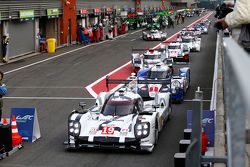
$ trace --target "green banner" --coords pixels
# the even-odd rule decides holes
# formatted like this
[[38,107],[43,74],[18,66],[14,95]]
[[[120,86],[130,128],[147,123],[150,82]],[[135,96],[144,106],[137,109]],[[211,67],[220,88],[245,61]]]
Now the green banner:
[[34,10],[23,10],[19,11],[19,13],[20,19],[33,18],[34,18]]
[[55,8],[51,9],[47,9],[47,16],[59,16],[59,9],[58,8]]

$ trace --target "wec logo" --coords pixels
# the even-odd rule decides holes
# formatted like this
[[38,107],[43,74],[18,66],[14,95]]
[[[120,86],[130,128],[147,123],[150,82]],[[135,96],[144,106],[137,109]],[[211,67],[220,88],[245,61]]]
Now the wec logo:
[[17,122],[24,122],[31,121],[32,120],[34,116],[32,115],[26,115],[22,117],[21,116],[17,116],[16,118]]
[[212,118],[206,118],[202,120],[202,123],[205,124],[209,124],[213,123],[214,119]]

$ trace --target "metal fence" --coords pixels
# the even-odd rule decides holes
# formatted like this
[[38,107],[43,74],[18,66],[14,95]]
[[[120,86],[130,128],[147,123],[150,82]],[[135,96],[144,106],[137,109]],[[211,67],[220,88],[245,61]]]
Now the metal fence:
[[250,77],[249,73],[250,59],[250,55],[241,48],[234,39],[230,38],[223,38],[222,41],[223,48],[222,51],[223,58],[224,90],[224,100],[226,119],[227,145],[228,167],[245,167],[245,163],[246,161],[245,157],[246,149],[246,130],[250,128],[249,122],[250,118]]
[[[196,96],[193,102],[193,122],[192,131],[191,142],[186,152],[186,167],[199,167],[201,163],[220,163],[215,165],[216,167],[223,166],[222,163],[229,167],[244,167],[249,166],[249,153],[247,149],[249,146],[248,144],[250,140],[250,118],[250,76],[248,71],[250,64],[250,54],[245,51],[236,41],[236,40],[230,37],[223,37],[223,33],[219,32],[217,39],[217,44],[216,59],[220,60],[215,62],[218,63],[217,68],[218,75],[214,78],[214,82],[219,88],[217,90],[217,94],[221,94],[215,98],[211,98],[216,100],[216,103],[211,104],[211,108],[216,108],[216,132],[221,134],[215,134],[217,141],[215,141],[215,147],[222,147],[219,149],[215,149],[215,156],[203,156],[200,154],[201,146],[200,138],[201,134],[201,125],[202,103],[202,97]],[[226,135],[226,141],[220,142],[220,137],[224,138]],[[196,95],[200,94],[198,89]],[[226,133],[225,130],[224,125],[226,128]],[[221,153],[217,153],[218,150]],[[217,103],[219,102],[223,105]]]

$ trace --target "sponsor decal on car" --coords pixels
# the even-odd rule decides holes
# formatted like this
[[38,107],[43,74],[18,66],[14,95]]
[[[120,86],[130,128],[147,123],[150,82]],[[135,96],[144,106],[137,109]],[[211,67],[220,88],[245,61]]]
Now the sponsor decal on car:
[[101,135],[102,134],[113,135],[115,130],[116,129],[112,126],[104,126],[102,129]]

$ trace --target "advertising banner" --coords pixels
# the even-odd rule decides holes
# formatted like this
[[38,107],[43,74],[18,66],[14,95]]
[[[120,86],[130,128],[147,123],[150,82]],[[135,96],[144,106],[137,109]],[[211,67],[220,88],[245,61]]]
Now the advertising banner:
[[[206,133],[206,134],[208,138],[209,143],[208,145],[209,147],[213,147],[214,145],[215,122],[215,111],[211,110],[213,111],[208,110],[204,110],[203,113],[202,125],[205,133]],[[191,129],[192,127],[192,110],[188,110],[187,113],[187,128]]]
[[19,13],[19,17],[21,20],[21,21],[25,20],[26,21],[35,19],[34,18],[34,10],[20,10]]
[[59,16],[59,9],[58,8],[55,8],[51,9],[47,9],[47,14],[48,18],[58,18]]
[[12,108],[11,111],[11,115],[15,115],[18,129],[19,133],[22,137],[23,141],[33,142],[37,139],[41,137],[39,125],[37,115],[36,109],[34,108]]

